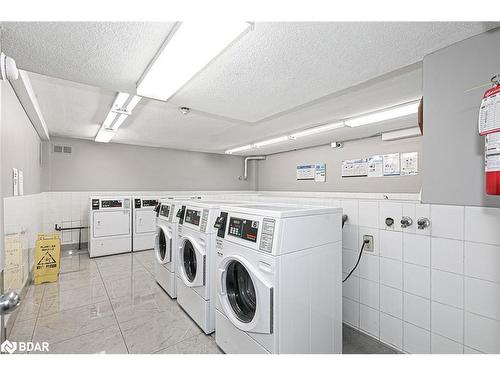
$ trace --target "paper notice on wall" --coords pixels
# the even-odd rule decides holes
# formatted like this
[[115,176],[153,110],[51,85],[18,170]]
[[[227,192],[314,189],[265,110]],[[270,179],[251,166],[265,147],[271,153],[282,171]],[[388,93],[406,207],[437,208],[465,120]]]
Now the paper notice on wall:
[[399,153],[395,153],[393,154],[389,154],[383,155],[383,175],[386,176],[391,176],[400,175],[400,155]]
[[381,155],[375,155],[368,158],[368,177],[382,177],[383,175],[383,156]]
[[346,160],[342,161],[342,169],[341,173],[342,177],[362,177],[368,175],[368,159],[364,158],[362,159],[358,159]]
[[407,175],[417,175],[418,173],[418,152],[410,152],[406,153],[401,153],[401,174],[402,176]]
[[485,92],[481,104],[479,114],[478,126],[480,135],[484,135],[500,131],[500,84],[490,89]]
[[18,173],[18,182],[19,188],[18,186],[19,194],[20,196],[24,195],[24,180],[23,171],[19,170]]
[[299,180],[315,180],[316,169],[314,164],[309,164],[305,165],[298,165],[296,169],[296,179]]
[[18,170],[17,168],[13,168],[12,171],[12,178],[13,190],[13,194],[14,196],[18,196],[19,192],[19,181]]
[[326,164],[324,163],[319,163],[315,165],[315,182],[325,182],[326,180]]

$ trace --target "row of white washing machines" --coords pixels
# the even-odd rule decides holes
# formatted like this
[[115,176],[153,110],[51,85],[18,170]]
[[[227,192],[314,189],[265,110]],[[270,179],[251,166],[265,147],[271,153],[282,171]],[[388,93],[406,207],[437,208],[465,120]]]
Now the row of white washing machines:
[[178,303],[206,334],[214,332],[217,345],[226,353],[342,353],[342,314],[341,249],[342,245],[341,222],[342,210],[338,208],[310,207],[293,205],[219,201],[170,199],[161,201],[157,208],[157,225],[155,245],[156,259],[156,280],[171,298],[177,298]]
[[[147,196],[132,197],[128,196],[90,196],[89,226],[89,251],[90,257],[96,257],[136,251],[142,251],[154,248],[156,229],[156,214],[155,209],[163,197]],[[184,199],[198,199],[198,197],[180,197]]]

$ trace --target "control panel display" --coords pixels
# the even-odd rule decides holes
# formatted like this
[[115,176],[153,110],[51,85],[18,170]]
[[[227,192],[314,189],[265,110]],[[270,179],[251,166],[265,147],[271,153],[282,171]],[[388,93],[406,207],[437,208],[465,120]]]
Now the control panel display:
[[161,205],[160,210],[160,215],[168,218],[169,217],[170,209],[170,205]]
[[101,208],[121,208],[122,206],[122,201],[120,200],[101,200]]
[[257,241],[259,222],[257,221],[250,220],[232,217],[231,216],[229,223],[228,234],[248,241],[255,242]]
[[199,226],[200,220],[200,211],[188,209],[187,208],[184,220],[186,222],[192,224],[196,226]]
[[99,199],[92,199],[92,210],[99,210]]
[[145,200],[147,199],[143,200],[142,201],[142,206],[145,207],[153,207],[157,205],[158,204],[158,200],[153,199]]

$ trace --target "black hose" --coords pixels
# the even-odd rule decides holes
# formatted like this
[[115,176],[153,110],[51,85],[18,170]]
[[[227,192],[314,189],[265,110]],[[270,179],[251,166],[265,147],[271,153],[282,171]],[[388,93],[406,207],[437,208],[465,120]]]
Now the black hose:
[[354,272],[358,265],[360,261],[365,245],[366,244],[370,241],[366,240],[364,240],[359,255],[359,256],[355,265],[353,268],[342,282],[344,283],[351,275]]

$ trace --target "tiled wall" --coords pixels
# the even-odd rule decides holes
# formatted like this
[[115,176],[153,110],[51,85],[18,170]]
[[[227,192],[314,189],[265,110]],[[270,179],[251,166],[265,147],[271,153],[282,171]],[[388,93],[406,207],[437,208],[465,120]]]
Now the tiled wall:
[[[419,204],[416,195],[390,195],[388,200],[379,199],[383,195],[336,193],[236,192],[196,192],[205,198],[240,199],[255,201],[310,204],[342,207],[349,218],[343,230],[343,271],[345,277],[356,262],[364,233],[374,236],[374,253],[364,253],[358,268],[343,286],[343,318],[346,323],[402,351],[410,353],[500,353],[500,209],[489,208]],[[52,231],[54,223],[66,226],[88,225],[89,195],[100,193],[79,192],[49,193],[39,195],[43,214],[39,220],[44,231]],[[6,213],[23,216],[19,221],[30,221],[28,213],[35,203],[26,198],[23,213],[10,211],[6,203]],[[417,229],[416,221],[420,217],[429,217],[432,226],[423,230]],[[402,216],[410,216],[415,224],[403,230],[399,223]],[[75,243],[78,239],[76,234],[63,234],[63,243]],[[141,195],[176,195],[180,192],[148,192]],[[384,224],[387,217],[395,219],[395,225],[389,228]],[[134,195],[130,191],[115,194]],[[84,233],[83,241],[87,241],[87,233]],[[35,226],[30,224],[32,232]]]

